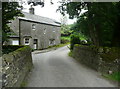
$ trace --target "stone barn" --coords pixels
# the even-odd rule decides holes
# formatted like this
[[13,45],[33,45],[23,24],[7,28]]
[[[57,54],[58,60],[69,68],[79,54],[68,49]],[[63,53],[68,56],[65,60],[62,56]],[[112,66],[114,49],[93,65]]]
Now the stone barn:
[[60,32],[61,24],[58,22],[52,19],[44,17],[39,16],[34,14],[34,9],[31,7],[29,12],[31,13],[23,12],[24,16],[25,17],[16,17],[16,19],[12,21],[12,23],[10,25],[11,29],[13,30],[15,34],[11,36],[10,36],[8,44],[13,45],[30,45],[31,48],[36,49],[43,49],[48,47],[51,46],[60,44],[60,38],[61,34]]

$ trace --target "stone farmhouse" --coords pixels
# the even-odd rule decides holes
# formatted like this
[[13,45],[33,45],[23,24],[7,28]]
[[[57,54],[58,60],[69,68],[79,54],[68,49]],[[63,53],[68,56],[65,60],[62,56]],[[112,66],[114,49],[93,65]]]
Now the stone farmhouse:
[[25,17],[18,17],[14,20],[12,22],[10,25],[11,29],[14,31],[15,35],[10,36],[9,43],[11,45],[30,45],[31,48],[36,49],[43,49],[48,47],[51,46],[60,44],[60,35],[61,37],[60,31],[60,27],[61,29],[60,23],[52,19],[44,17],[39,16],[34,14],[34,8],[31,7],[29,10],[29,13],[25,12],[23,12],[24,16]]

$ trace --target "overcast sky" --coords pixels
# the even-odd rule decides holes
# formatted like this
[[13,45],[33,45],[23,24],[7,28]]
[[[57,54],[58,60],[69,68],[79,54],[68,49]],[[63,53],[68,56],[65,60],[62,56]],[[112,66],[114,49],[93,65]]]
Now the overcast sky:
[[[35,9],[35,14],[38,15],[46,17],[53,19],[55,19],[57,21],[61,22],[61,19],[62,15],[58,12],[56,12],[56,9],[58,9],[58,5],[59,7],[60,3],[56,3],[60,0],[52,0],[54,4],[52,5],[50,4],[50,0],[45,0],[45,6],[41,8],[41,6],[39,5],[34,7]],[[77,20],[75,19],[72,20],[68,18],[67,21],[67,24],[71,24],[75,22]],[[26,4],[25,6],[24,4],[24,8],[26,8],[22,11],[29,12],[29,8],[30,6]],[[66,16],[68,17],[68,15]]]

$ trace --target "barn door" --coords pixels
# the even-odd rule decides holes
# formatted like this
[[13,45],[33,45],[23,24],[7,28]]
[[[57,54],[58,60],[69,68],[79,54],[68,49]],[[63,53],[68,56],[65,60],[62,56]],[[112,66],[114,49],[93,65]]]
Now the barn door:
[[34,39],[34,49],[38,49],[38,39]]

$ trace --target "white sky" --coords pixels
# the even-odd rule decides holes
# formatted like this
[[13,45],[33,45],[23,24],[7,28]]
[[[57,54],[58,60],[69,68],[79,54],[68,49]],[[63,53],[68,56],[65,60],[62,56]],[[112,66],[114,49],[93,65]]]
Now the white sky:
[[[38,15],[46,17],[53,19],[55,19],[57,21],[61,22],[61,20],[60,20],[62,16],[60,13],[61,12],[56,12],[56,9],[58,9],[58,5],[59,7],[60,3],[56,3],[60,0],[52,0],[54,4],[52,5],[50,4],[50,0],[45,0],[45,6],[41,8],[41,6],[39,5],[34,7],[35,9],[35,14]],[[71,24],[75,22],[77,20],[75,19],[72,20],[68,18],[67,21],[67,24]],[[30,6],[26,4],[27,5],[23,5],[25,9],[22,11],[29,12],[29,8]],[[66,16],[68,17],[68,15]]]

